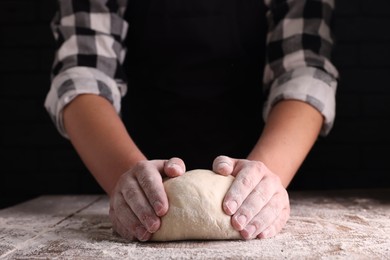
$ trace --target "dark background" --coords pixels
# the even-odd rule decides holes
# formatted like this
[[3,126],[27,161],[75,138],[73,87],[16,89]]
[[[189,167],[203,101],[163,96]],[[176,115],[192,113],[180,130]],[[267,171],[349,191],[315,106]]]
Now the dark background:
[[[42,194],[97,193],[103,192],[88,172],[67,140],[61,137],[50,120],[43,106],[44,100],[50,85],[50,72],[53,56],[54,44],[49,25],[56,7],[55,0],[0,0],[0,208],[5,207]],[[389,188],[390,179],[389,151],[390,141],[390,23],[390,0],[336,0],[336,10],[333,24],[336,41],[333,60],[341,75],[337,95],[337,115],[334,127],[328,137],[319,139],[290,186],[290,190],[326,189]]]

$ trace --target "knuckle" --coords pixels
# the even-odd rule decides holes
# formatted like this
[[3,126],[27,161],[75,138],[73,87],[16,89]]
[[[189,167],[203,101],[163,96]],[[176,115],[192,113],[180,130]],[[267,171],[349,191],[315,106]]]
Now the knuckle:
[[251,174],[262,177],[265,173],[263,169],[264,169],[264,165],[262,162],[258,161],[247,161],[247,163],[245,165],[245,169],[248,174]]
[[242,186],[246,189],[252,189],[254,184],[253,178],[252,178],[247,174],[245,175],[240,178],[240,182]]
[[253,192],[258,204],[264,205],[269,199],[265,192],[264,191],[257,188],[253,190]]
[[242,205],[243,202],[245,198],[242,193],[240,189],[239,191],[239,187],[236,186],[231,190],[226,193],[224,201],[235,201],[238,205],[238,206]]
[[140,222],[142,223],[146,223],[146,220],[150,219],[150,217],[149,212],[148,212],[144,210],[140,207],[139,210],[140,213],[138,214],[139,218],[138,216]]
[[269,176],[268,176],[270,179],[271,185],[275,186],[275,187],[279,186],[282,187],[280,177],[275,174],[269,174]]
[[246,207],[243,205],[239,210],[237,215],[245,215],[247,217],[248,221],[252,219],[253,219],[254,216],[253,207]]
[[132,188],[128,187],[130,188],[124,189],[122,190],[122,194],[125,200],[125,201],[129,201],[136,196],[138,192],[137,191],[136,189]]
[[153,216],[153,212],[151,208],[149,207],[144,207],[146,206],[138,203],[137,203],[133,205],[132,204],[132,209],[133,213],[137,216],[138,220],[143,223],[147,223],[145,221]]
[[269,216],[269,217],[274,219],[278,218],[281,214],[283,209],[283,206],[279,203],[274,202],[276,201],[272,201],[270,202],[269,213],[268,212]]
[[153,190],[153,186],[154,180],[153,176],[150,174],[144,173],[137,175],[137,179],[139,184],[142,188],[145,191],[149,192]]
[[261,218],[259,217],[257,217],[253,219],[250,224],[254,226],[256,230],[256,232],[255,233],[261,229],[261,226],[262,228],[265,224],[265,221]]
[[249,165],[251,168],[251,170],[258,172],[263,172],[265,166],[263,162],[259,161],[250,161]]
[[139,161],[135,164],[134,168],[138,171],[136,172],[141,171],[148,168],[149,166],[149,161],[145,160],[140,160],[142,161]]
[[269,181],[271,185],[274,185],[276,182],[278,180],[276,175],[274,174],[268,174],[266,177],[268,181]]
[[152,163],[150,161],[144,160],[136,163],[131,170],[131,174],[137,176],[146,172],[148,169],[152,167]]

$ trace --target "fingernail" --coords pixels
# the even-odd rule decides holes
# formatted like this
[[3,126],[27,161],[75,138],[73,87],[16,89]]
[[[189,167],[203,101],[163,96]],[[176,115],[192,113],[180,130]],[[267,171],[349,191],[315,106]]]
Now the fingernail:
[[244,215],[240,215],[237,219],[237,221],[241,228],[242,230],[245,226],[247,221],[247,217]]
[[234,214],[236,210],[238,205],[236,201],[230,201],[226,203],[226,206],[227,208],[230,212],[230,214]]
[[155,201],[157,202],[154,202],[153,206],[155,211],[158,216],[162,216],[164,214],[163,209],[164,211],[164,208],[161,202],[159,201]]
[[145,237],[146,239],[147,230],[143,227],[137,227],[136,229],[136,233],[135,231],[137,239],[141,241],[145,241],[146,240]]
[[218,164],[217,168],[220,169],[231,166],[226,162],[221,162],[219,163]]
[[182,169],[178,164],[174,163],[170,163],[168,166],[168,168],[169,168],[175,169],[175,171],[180,172],[182,171]]
[[247,237],[250,238],[252,237],[256,230],[255,226],[253,225],[248,225],[248,227],[247,225],[243,231],[245,231],[247,233]]

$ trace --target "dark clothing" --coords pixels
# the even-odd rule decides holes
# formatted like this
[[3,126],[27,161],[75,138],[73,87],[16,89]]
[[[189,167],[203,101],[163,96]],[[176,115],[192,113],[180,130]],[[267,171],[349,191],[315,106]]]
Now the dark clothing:
[[128,39],[128,54],[125,64],[128,71],[128,93],[122,104],[122,115],[132,137],[149,159],[165,159],[176,156],[184,160],[188,169],[199,168],[210,168],[214,158],[219,155],[227,155],[233,157],[245,158],[259,137],[262,127],[262,108],[263,104],[262,83],[262,73],[264,68],[265,40],[266,31],[265,24],[265,8],[261,1],[253,0],[242,1],[238,0],[159,1],[135,0],[130,3],[126,17],[130,25]]
[[45,101],[45,107],[60,133],[68,139],[63,120],[63,108],[80,94],[91,94],[103,96],[110,102],[118,113],[122,113],[131,135],[149,159],[177,156],[182,157],[190,168],[209,168],[214,157],[221,154],[244,158],[258,139],[263,124],[276,102],[289,99],[299,100],[312,106],[322,113],[325,120],[320,134],[326,135],[332,128],[335,116],[335,97],[338,73],[329,60],[333,44],[330,27],[334,1],[328,0],[289,1],[285,0],[78,0],[58,0],[58,10],[51,24],[57,47],[53,65],[51,87]]

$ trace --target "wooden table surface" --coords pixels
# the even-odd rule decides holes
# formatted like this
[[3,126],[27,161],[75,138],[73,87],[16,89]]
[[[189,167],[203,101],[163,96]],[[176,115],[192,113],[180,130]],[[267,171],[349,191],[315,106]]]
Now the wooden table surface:
[[161,259],[356,259],[390,259],[390,189],[380,190],[301,192],[290,192],[292,212],[291,217],[283,231],[274,238],[262,240],[240,241],[192,241],[157,243],[128,242],[114,235],[108,216],[108,198],[103,195],[42,196],[21,204],[0,211],[0,259]]

